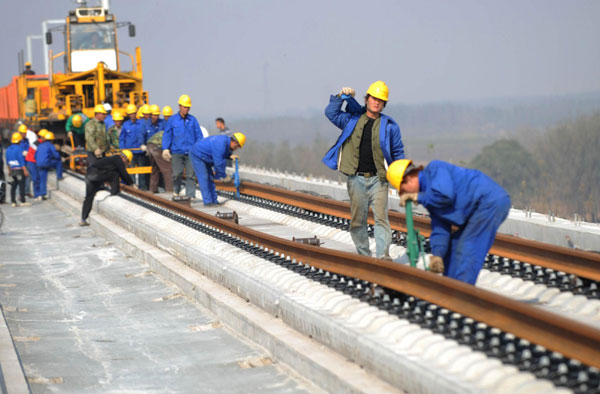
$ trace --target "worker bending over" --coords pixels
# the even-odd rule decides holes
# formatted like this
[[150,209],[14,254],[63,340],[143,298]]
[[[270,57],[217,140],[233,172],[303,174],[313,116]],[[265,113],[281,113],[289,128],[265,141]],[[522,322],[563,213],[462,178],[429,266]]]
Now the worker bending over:
[[109,182],[111,186],[110,195],[117,195],[120,191],[120,180],[129,185],[133,185],[133,180],[127,172],[126,167],[133,158],[132,152],[128,150],[123,150],[120,154],[106,157],[97,160],[88,167],[85,180],[86,184],[86,193],[83,204],[80,226],[85,226],[89,225],[87,219],[91,210],[96,193],[102,188],[105,182]]
[[[489,177],[478,170],[462,168],[442,161],[432,161],[425,168],[413,166],[411,159],[392,162],[387,172],[387,177],[391,185],[400,192],[400,205],[405,206],[407,199],[422,204],[430,213],[432,231],[430,237],[431,251],[433,255],[430,260],[430,270],[467,283],[475,284],[486,256],[493,243],[498,229],[507,216],[510,208],[510,198],[506,191]],[[458,227],[457,231],[451,232],[452,225]]]
[[63,179],[62,173],[63,169],[59,154],[52,142],[54,139],[54,134],[48,130],[42,137],[43,142],[39,145],[35,154],[35,160],[38,168],[39,178],[39,192],[42,199],[47,199],[47,179],[48,171],[53,168],[56,169],[56,175],[58,180]]
[[222,179],[226,182],[231,181],[231,177],[227,175],[225,170],[228,159],[234,159],[238,157],[231,154],[236,150],[242,147],[245,143],[246,138],[244,134],[240,133],[233,133],[232,137],[225,135],[210,136],[199,141],[194,145],[190,153],[190,157],[197,177],[204,205],[206,206],[218,204],[216,189],[214,183],[214,179]]

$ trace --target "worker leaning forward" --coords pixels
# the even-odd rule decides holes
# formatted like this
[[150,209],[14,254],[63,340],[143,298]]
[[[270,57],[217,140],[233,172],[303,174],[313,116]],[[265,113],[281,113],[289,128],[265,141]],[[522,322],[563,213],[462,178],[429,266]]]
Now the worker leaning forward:
[[[148,163],[146,152],[141,150],[141,148],[144,143],[144,134],[145,128],[142,119],[137,119],[136,113],[138,108],[133,104],[129,104],[126,109],[129,119],[123,124],[119,138],[119,143],[120,149],[127,149],[132,151],[133,155],[132,163],[136,166],[146,166]],[[138,185],[140,189],[147,190],[147,174],[138,174]]]
[[89,118],[79,111],[68,118],[65,125],[65,129],[69,138],[72,138],[73,142],[73,148],[81,147],[85,147],[85,125],[89,120]]
[[120,180],[129,185],[133,185],[133,180],[127,172],[126,168],[129,163],[134,157],[131,151],[127,150],[123,150],[119,155],[108,156],[97,160],[88,167],[85,180],[86,184],[86,193],[83,204],[80,226],[88,226],[87,219],[91,210],[96,193],[102,188],[105,182],[109,182],[111,186],[110,195],[117,195],[120,191]]
[[95,114],[93,118],[88,121],[85,126],[85,131],[86,149],[88,157],[87,165],[89,166],[95,161],[105,156],[109,149],[109,143],[104,122],[104,120],[107,115],[105,108],[102,104],[97,104],[94,109]]
[[244,146],[246,138],[244,134],[240,133],[233,133],[232,137],[225,135],[210,136],[199,141],[192,148],[190,155],[197,177],[204,205],[207,206],[218,204],[216,189],[214,183],[214,179],[223,179],[226,183],[232,180],[226,173],[227,160],[237,158],[231,153]]
[[[391,185],[399,191],[402,207],[408,199],[421,204],[430,212],[432,231],[430,237],[431,251],[430,270],[467,283],[474,284],[482,267],[485,257],[493,243],[498,229],[507,216],[510,208],[510,198],[506,191],[489,177],[478,170],[462,168],[442,161],[432,161],[425,167],[415,167],[410,160],[400,160],[390,165],[387,175]],[[459,230],[452,232],[452,226],[457,226]]]
[[[351,205],[351,213],[350,234],[359,254],[371,256],[367,227],[368,209],[372,207],[375,219],[374,235],[376,244],[376,258],[389,259],[389,247],[391,243],[391,230],[387,213],[388,191],[388,184],[386,180],[386,166],[396,160],[404,158],[403,144],[399,127],[393,119],[381,113],[388,100],[389,93],[387,85],[380,80],[370,85],[365,97],[366,108],[361,108],[354,98],[354,88],[343,88],[339,94],[331,97],[330,102],[325,111],[326,116],[334,125],[343,130],[336,143],[326,154],[322,161],[331,169],[338,170],[347,176],[347,188]],[[342,111],[343,102],[347,100],[346,111]]]
[[194,145],[203,138],[199,124],[195,117],[188,113],[191,107],[191,98],[185,94],[180,96],[178,101],[179,107],[179,112],[171,117],[166,124],[162,140],[163,158],[171,162],[173,177],[173,195],[179,195],[181,188],[183,173],[185,168],[186,181],[185,183],[186,191],[186,197],[195,198],[195,187],[196,183],[193,166],[189,157],[189,153]]

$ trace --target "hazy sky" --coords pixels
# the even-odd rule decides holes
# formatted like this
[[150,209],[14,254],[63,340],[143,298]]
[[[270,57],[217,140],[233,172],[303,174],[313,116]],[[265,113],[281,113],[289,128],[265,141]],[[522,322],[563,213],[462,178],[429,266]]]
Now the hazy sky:
[[[353,86],[362,97],[370,82],[380,79],[389,84],[391,103],[409,103],[503,97],[517,97],[600,91],[600,1],[567,0],[481,0],[379,1],[335,0],[169,1],[111,0],[111,10],[119,21],[132,21],[137,27],[137,38],[128,38],[126,27],[118,31],[120,48],[131,53],[138,44],[142,49],[144,83],[153,103],[174,105],[180,93],[190,94],[193,102],[192,112],[210,124],[215,117],[265,116],[287,113],[304,113],[308,110],[325,108],[330,93],[336,93],[343,86]],[[25,47],[27,34],[41,34],[41,20],[64,18],[76,3],[68,0],[1,0],[0,37],[3,60],[0,64],[0,85],[5,86],[17,69],[17,52]],[[39,40],[34,49],[34,70],[43,72]],[[53,49],[62,50],[62,35],[55,32]]]

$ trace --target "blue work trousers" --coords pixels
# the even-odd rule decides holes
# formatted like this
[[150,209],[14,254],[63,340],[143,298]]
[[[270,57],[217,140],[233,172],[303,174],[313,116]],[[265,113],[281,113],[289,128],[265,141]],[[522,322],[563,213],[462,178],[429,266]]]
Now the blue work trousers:
[[56,175],[57,179],[63,179],[62,173],[63,169],[62,168],[62,163],[59,159],[55,159],[50,162],[51,165],[48,167],[38,167],[39,181],[39,192],[41,197],[47,195],[47,181],[48,171],[53,168],[56,170]]
[[198,182],[204,205],[217,204],[218,202],[212,166],[201,159],[190,154],[190,156]]
[[369,206],[373,210],[375,221],[374,232],[374,236],[376,244],[376,258],[389,258],[389,249],[391,242],[391,230],[388,217],[388,184],[385,180],[380,180],[377,176],[367,177],[356,175],[347,177],[347,188],[350,199],[351,207],[351,214],[350,233],[358,253],[362,255],[371,256],[368,233],[367,223]]
[[38,168],[35,162],[27,162],[27,168],[29,172],[31,180],[32,180],[33,184],[34,194],[34,198],[41,196],[40,191],[40,181]]
[[187,154],[177,154],[173,153],[171,160],[174,189],[174,193],[180,194],[179,193],[181,189],[184,169],[186,178],[185,184],[186,192],[186,197],[195,198],[195,192],[196,182],[193,165],[190,156]]
[[481,269],[486,256],[494,241],[498,229],[507,216],[510,208],[510,198],[505,195],[493,201],[482,201],[465,225],[451,235],[450,242],[446,256],[442,256],[445,264],[445,271],[443,275],[474,285]]

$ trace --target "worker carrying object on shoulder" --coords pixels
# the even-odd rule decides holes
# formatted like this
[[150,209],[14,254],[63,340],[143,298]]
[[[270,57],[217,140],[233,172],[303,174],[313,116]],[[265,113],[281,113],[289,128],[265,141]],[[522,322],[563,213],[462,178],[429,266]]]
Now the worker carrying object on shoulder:
[[226,135],[210,136],[199,141],[194,145],[190,153],[190,157],[197,177],[204,205],[214,205],[218,204],[216,189],[214,183],[214,179],[222,179],[226,182],[231,181],[231,177],[226,174],[226,170],[227,159],[231,159],[237,156],[231,154],[236,150],[244,146],[246,139],[245,135],[241,133],[234,133],[231,137]]
[[133,154],[128,150],[123,150],[120,154],[106,157],[97,160],[88,167],[85,180],[86,184],[86,193],[82,208],[82,215],[80,225],[84,226],[88,225],[87,219],[92,207],[95,195],[103,186],[105,182],[110,183],[111,187],[111,195],[117,195],[120,191],[120,180],[129,185],[133,185],[133,180],[127,172],[126,167],[130,163],[133,158]]
[[[506,191],[489,177],[478,170],[464,168],[441,161],[432,161],[425,168],[414,166],[411,160],[397,160],[389,166],[387,173],[387,178],[391,185],[400,192],[401,207],[409,200],[422,204],[430,212],[432,232],[430,238],[431,250],[433,255],[430,260],[430,271],[441,272],[446,276],[474,285],[486,256],[493,243],[498,229],[507,216],[510,208],[510,198]],[[451,226],[458,226],[458,231],[451,232]]]

